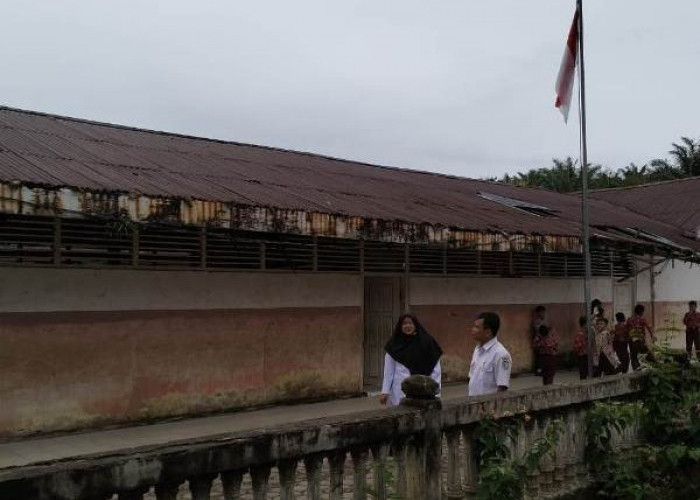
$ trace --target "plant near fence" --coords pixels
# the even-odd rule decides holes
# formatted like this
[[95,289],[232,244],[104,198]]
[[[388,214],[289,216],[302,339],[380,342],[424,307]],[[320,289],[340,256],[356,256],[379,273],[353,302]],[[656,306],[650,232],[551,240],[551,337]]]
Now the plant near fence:
[[563,423],[559,420],[552,421],[547,427],[542,437],[536,440],[531,449],[525,451],[522,457],[514,457],[511,450],[518,432],[522,432],[523,426],[534,425],[533,419],[525,413],[521,418],[515,417],[497,419],[493,417],[488,417],[480,421],[474,434],[477,450],[480,469],[478,490],[476,500],[522,500],[528,473],[537,469],[543,457],[552,453],[559,440]]
[[402,500],[405,498],[397,492],[397,480],[395,470],[396,465],[393,459],[386,459],[379,467],[371,466],[366,471],[376,474],[382,474],[386,489],[383,495],[373,487],[367,487],[365,491],[369,497],[379,499],[381,498],[389,500]]
[[[640,402],[623,404],[601,403],[595,405],[586,418],[588,439],[586,452],[587,460],[594,474],[597,498],[616,500],[687,500],[700,498],[700,407],[700,368],[689,364],[684,355],[663,347],[655,349],[646,382],[646,390]],[[641,424],[647,444],[619,454],[612,447],[612,437],[614,432],[622,430],[635,421]]]

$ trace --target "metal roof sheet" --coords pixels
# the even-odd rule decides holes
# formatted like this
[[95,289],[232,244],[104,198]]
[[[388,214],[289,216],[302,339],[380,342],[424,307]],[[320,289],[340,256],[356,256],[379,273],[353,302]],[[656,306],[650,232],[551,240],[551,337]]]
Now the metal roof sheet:
[[[548,235],[576,236],[580,235],[580,203],[577,198],[541,189],[519,187],[440,174],[372,165],[294,151],[157,132],[8,108],[0,108],[0,181],[60,187],[129,193],[160,197],[195,199],[251,206],[270,207],[457,228],[465,230]],[[601,237],[605,235],[604,227],[639,228],[675,241],[679,239],[678,231],[666,221],[656,219],[651,212],[644,215],[616,206],[621,196],[599,195],[591,205],[591,219]],[[482,197],[478,193],[511,198],[554,211],[554,216],[539,216],[509,207]],[[684,239],[693,249],[700,249],[694,242]]]
[[700,176],[671,181],[667,181],[638,186],[622,188],[598,190],[592,192],[591,196],[596,199],[623,206],[634,212],[648,216],[674,226],[686,233],[700,235]]

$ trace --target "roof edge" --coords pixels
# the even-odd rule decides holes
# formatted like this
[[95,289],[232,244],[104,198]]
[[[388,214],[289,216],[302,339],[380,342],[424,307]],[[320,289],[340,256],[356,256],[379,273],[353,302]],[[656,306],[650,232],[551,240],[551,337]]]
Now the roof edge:
[[[375,168],[433,176],[444,178],[483,183],[489,185],[507,185],[501,182],[430,171],[372,163],[347,159],[323,154],[249,143],[185,134],[118,124],[45,112],[21,109],[0,104],[0,111],[6,111],[73,122],[143,133],[201,141],[213,143],[255,148],[271,151],[293,154],[306,157],[310,157]],[[534,189],[549,190],[539,187],[530,187]]]

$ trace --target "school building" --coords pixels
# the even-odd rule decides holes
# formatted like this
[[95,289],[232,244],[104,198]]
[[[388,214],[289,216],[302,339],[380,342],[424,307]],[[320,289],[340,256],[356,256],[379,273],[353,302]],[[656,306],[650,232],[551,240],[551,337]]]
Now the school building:
[[[581,310],[583,263],[580,240],[580,201],[574,196],[438,174],[365,164],[300,152],[151,131],[0,107],[0,437],[128,423],[292,401],[351,395],[376,390],[380,382],[384,344],[400,312],[413,310],[445,349],[443,370],[446,381],[465,380],[473,346],[467,331],[475,314],[495,309],[502,317],[501,340],[513,354],[515,372],[528,371],[532,363],[530,326],[534,305],[544,304],[565,350],[569,349]],[[610,310],[630,312],[635,302],[646,303],[657,328],[677,329],[675,311],[684,309],[686,300],[700,297],[699,241],[673,223],[596,196],[591,203],[594,293]]]

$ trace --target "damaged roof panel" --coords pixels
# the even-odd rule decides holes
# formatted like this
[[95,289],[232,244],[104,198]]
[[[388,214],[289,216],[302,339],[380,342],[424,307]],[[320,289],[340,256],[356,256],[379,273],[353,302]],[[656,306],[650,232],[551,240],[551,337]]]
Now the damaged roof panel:
[[[371,165],[306,153],[143,130],[0,107],[0,182],[59,190],[65,188],[115,193],[123,197],[174,198],[189,203],[212,203],[228,207],[227,212],[235,213],[234,207],[259,207],[271,211],[291,211],[290,221],[303,218],[298,212],[306,212],[309,217],[320,214],[413,226],[428,226],[442,230],[504,234],[553,235],[577,238],[580,233],[580,203],[577,198],[540,189],[518,187],[439,174]],[[605,227],[639,228],[673,241],[679,240],[678,228],[598,199],[591,204],[591,220],[599,235],[615,239],[615,234],[605,232]],[[525,207],[546,207],[553,213],[546,217],[500,204],[478,195],[487,191],[493,199],[513,199]],[[193,215],[220,214],[219,210],[189,210]],[[700,249],[700,244],[681,238],[694,249]],[[192,222],[213,222],[200,219]]]

